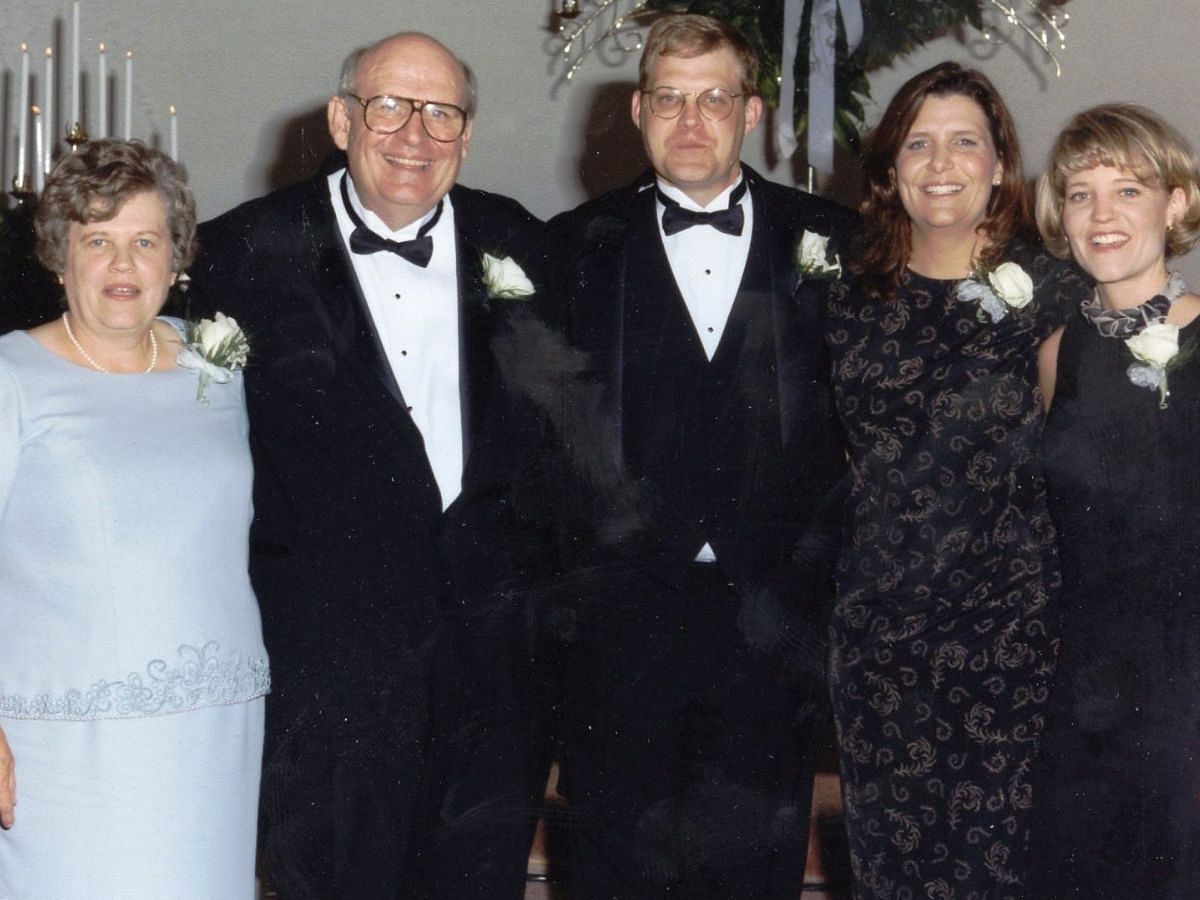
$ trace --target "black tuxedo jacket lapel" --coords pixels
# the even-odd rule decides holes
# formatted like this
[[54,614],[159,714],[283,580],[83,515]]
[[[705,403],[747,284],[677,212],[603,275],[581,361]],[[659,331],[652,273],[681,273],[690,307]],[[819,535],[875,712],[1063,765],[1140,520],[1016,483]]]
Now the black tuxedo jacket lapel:
[[377,405],[385,420],[407,441],[415,441],[423,449],[423,441],[407,410],[406,403],[389,365],[346,246],[339,233],[333,208],[324,178],[314,180],[316,209],[308,222],[312,242],[313,276],[317,296],[322,299],[329,317],[332,345],[342,364],[362,383],[365,397]]
[[[475,474],[496,460],[474,460],[474,451],[483,440],[505,440],[497,434],[513,435],[517,429],[496,426],[493,419],[515,415],[520,399],[506,388],[497,353],[517,354],[515,343],[503,347],[503,342],[518,341],[511,322],[524,315],[537,316],[536,309],[544,289],[541,224],[510,201],[479,191],[457,186],[449,193],[455,214],[459,295],[459,375],[464,453],[463,488],[465,493]],[[511,257],[534,283],[535,294],[528,298],[490,298],[483,277],[482,254],[486,253],[498,258]],[[500,451],[494,446],[484,455],[491,456]]]
[[776,209],[771,188],[750,168],[743,165],[755,206],[755,231],[762,236],[762,245],[751,250],[761,250],[771,293],[777,370],[780,425],[783,446],[786,452],[800,418],[805,414],[806,390],[812,366],[814,339],[820,344],[820,310],[823,300],[814,293],[815,284],[801,285],[793,258],[800,235],[793,233],[789,216]]
[[754,199],[756,229],[762,236],[762,262],[766,269],[765,275],[771,294],[778,387],[778,398],[782,446],[787,448],[804,400],[791,377],[797,372],[796,360],[810,351],[813,335],[820,332],[801,333],[804,323],[797,305],[795,267],[792,262],[792,235],[773,207],[772,199],[755,172],[746,168],[746,176],[750,181],[752,195]]
[[797,196],[795,190],[768,182],[743,163],[754,199],[756,223],[762,209],[762,221],[768,230],[779,385],[780,420],[785,453],[800,466],[813,448],[796,447],[814,440],[840,444],[840,435],[825,436],[824,425],[813,433],[805,422],[826,423],[830,418],[829,360],[823,339],[823,313],[828,285],[822,280],[801,279],[795,263],[795,250],[805,230],[828,237],[843,256],[860,221],[855,213],[814,195]]
[[773,293],[775,330],[774,334],[778,376],[779,413],[783,448],[788,449],[803,414],[806,392],[801,389],[808,385],[811,363],[805,359],[812,354],[814,348],[813,335],[820,335],[820,306],[824,299],[814,295],[813,286],[790,287],[785,277],[780,279],[777,266]]
[[490,249],[480,245],[485,239],[471,201],[461,194],[452,197],[457,229],[457,255],[459,310],[459,374],[465,475],[479,427],[482,423],[490,389],[495,382],[495,362],[490,342],[496,330],[495,309],[488,301],[487,290],[482,278],[482,254]]
[[571,306],[568,328],[572,343],[589,357],[591,376],[600,387],[595,413],[607,421],[608,427],[599,429],[612,443],[605,450],[619,470],[623,465],[623,404],[626,306],[633,284],[643,275],[630,265],[637,240],[645,241],[646,235],[637,223],[653,225],[654,194],[651,190],[638,190],[641,182],[622,191],[612,210],[590,223],[574,267],[566,273],[571,283],[560,285],[558,291],[562,296],[578,295],[581,299]]

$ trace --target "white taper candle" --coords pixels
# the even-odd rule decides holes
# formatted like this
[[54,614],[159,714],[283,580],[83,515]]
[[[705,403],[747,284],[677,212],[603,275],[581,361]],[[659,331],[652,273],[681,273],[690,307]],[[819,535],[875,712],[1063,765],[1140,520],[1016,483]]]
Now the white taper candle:
[[123,136],[125,140],[130,140],[132,136],[133,61],[132,51],[127,51],[125,55],[124,111],[124,121]]
[[29,70],[28,47],[27,43],[21,43],[21,71],[19,83],[19,101],[17,106],[18,126],[18,142],[16,182],[18,186],[24,185],[27,175],[29,97]]
[[42,124],[42,116],[40,108],[36,105],[31,108],[33,120],[35,143],[34,190],[40,194],[45,184],[45,174],[40,163],[44,155],[44,140]]
[[46,137],[44,155],[40,163],[44,172],[49,173],[53,162],[53,155],[56,139],[54,115],[54,91],[53,48],[47,47],[45,51],[45,58],[43,104],[43,125]]
[[98,61],[98,102],[96,130],[96,137],[101,138],[107,137],[108,118],[108,89],[107,58],[106,47],[104,43],[100,43]]
[[71,116],[67,127],[71,127],[76,123],[81,122],[80,71],[80,0],[74,0],[72,7],[72,29],[71,86]]

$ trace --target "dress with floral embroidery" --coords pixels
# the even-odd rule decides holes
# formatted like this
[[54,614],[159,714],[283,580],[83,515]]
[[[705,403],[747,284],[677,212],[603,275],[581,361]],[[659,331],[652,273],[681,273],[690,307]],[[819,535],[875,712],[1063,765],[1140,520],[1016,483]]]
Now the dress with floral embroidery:
[[959,299],[955,284],[906,272],[893,298],[870,301],[849,282],[833,286],[827,326],[836,400],[852,454],[852,476],[832,627],[831,679],[856,898],[981,900],[1020,897],[1031,803],[1030,779],[1054,668],[1055,642],[1049,606],[1060,578],[1037,451],[1043,417],[1036,387],[1036,349],[1082,292],[1078,279],[1048,256],[1013,247],[1005,259],[1017,261],[1034,278],[1034,301],[994,322],[977,302]]
[[256,600],[247,573],[252,474],[241,376],[208,388],[208,403],[197,402],[197,372],[181,369],[116,375],[76,365],[52,352],[26,331],[0,336],[0,724],[13,753],[18,798],[15,827],[0,834],[0,896],[8,900],[81,900],[178,896],[248,900],[253,897],[258,791],[269,668]]

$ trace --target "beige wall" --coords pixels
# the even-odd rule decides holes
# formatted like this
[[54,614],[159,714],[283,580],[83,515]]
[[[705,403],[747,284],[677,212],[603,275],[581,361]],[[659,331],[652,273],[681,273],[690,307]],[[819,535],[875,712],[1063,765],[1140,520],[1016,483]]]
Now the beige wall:
[[[127,47],[135,51],[134,134],[166,136],[168,104],[179,107],[181,155],[188,166],[204,218],[295,177],[324,149],[323,105],[333,88],[342,56],[350,48],[397,29],[425,30],[439,37],[475,66],[481,82],[481,105],[472,152],[462,175],[465,183],[517,196],[536,214],[548,216],[641,169],[641,155],[628,123],[628,91],[636,77],[636,58],[591,59],[571,86],[557,86],[548,53],[552,0],[198,0],[164,3],[156,0],[82,0],[84,62],[95,72],[94,47],[103,39],[114,51],[111,69]],[[1141,102],[1161,111],[1200,144],[1200,91],[1196,91],[1194,35],[1200,31],[1200,6],[1168,0],[1074,0],[1062,7],[1071,14],[1061,80],[1023,39],[1004,46],[986,45],[973,30],[943,37],[899,65],[872,74],[872,90],[883,103],[908,75],[948,57],[979,66],[993,78],[1011,105],[1021,131],[1030,176],[1040,167],[1058,128],[1075,109],[1112,99]],[[65,52],[69,0],[0,0],[0,77],[6,90],[5,113],[14,105],[19,42],[26,39],[36,50],[34,71],[41,72],[41,49],[54,42]],[[779,180],[792,180],[792,165],[769,166],[764,129],[748,141],[746,159]],[[848,200],[855,182],[851,161],[846,161],[831,191]],[[1200,285],[1200,252],[1188,264]],[[14,160],[7,150],[3,174],[10,179]]]

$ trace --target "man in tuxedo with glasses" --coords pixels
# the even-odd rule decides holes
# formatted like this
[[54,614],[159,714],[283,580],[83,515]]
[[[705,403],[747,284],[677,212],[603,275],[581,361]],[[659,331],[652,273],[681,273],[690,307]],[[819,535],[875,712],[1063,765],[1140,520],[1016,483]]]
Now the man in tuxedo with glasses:
[[795,252],[806,231],[844,247],[856,220],[852,213],[828,201],[766,181],[740,161],[742,142],[763,116],[755,54],[742,35],[721,21],[698,15],[671,15],[656,21],[645,44],[630,110],[653,169],[639,180],[552,220],[548,229],[559,254],[553,280],[556,300],[565,303],[569,337],[589,358],[589,375],[609,443],[601,449],[618,473],[569,506],[572,588],[558,616],[568,668],[562,782],[576,828],[571,898],[796,898],[802,886],[815,754],[825,738],[824,648],[845,458],[831,397],[829,363],[822,337],[823,286],[798,272]]
[[548,433],[544,420],[545,395],[528,363],[556,345],[540,323],[541,225],[513,200],[456,185],[473,134],[476,92],[473,73],[443,45],[424,34],[399,33],[349,55],[327,112],[329,130],[345,159],[311,180],[244,204],[200,228],[201,255],[191,270],[193,307],[235,315],[252,342],[246,386],[256,473],[250,573],[262,608],[273,677],[263,787],[263,836],[270,877],[282,897],[519,896],[546,761],[530,755],[547,744],[531,732],[536,690],[526,649],[525,598],[536,591],[548,558],[539,463]]

